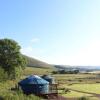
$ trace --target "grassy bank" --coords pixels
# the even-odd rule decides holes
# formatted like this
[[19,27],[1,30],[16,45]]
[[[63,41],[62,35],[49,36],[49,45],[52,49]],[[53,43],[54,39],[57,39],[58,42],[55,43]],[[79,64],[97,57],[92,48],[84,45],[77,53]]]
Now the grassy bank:
[[17,84],[17,80],[13,80],[15,81],[8,81],[0,83],[0,100],[40,100],[42,99],[36,96],[32,95],[30,95],[28,96],[22,93],[22,91],[18,90],[14,91],[13,89],[13,91],[10,89],[15,87],[15,84]]

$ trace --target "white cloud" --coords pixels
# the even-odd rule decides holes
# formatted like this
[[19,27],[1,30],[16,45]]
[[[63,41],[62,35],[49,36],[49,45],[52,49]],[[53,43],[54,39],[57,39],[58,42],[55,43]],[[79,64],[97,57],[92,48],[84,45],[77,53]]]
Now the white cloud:
[[73,55],[68,58],[69,57],[64,57],[64,60],[61,62],[65,63],[66,62],[71,65],[100,65],[100,41],[96,40],[94,41],[93,41],[86,46],[86,47],[81,49],[80,51]]
[[30,46],[26,47],[25,47],[21,49],[21,53],[29,56],[33,55],[33,48]]
[[40,41],[40,39],[38,38],[33,38],[31,41],[31,43],[36,43]]
[[45,50],[41,48],[42,49],[36,48],[31,47],[33,46],[28,46],[21,49],[21,51],[22,53],[31,57],[39,58],[40,59],[48,63],[55,64],[59,64],[74,65],[100,65],[100,40],[98,39],[93,39],[95,40],[90,40],[92,41],[88,42],[86,46],[82,48],[78,51],[73,54],[69,54],[69,56],[66,52],[62,53],[59,52],[59,54],[57,53],[56,55],[56,53],[49,55],[51,54],[47,54],[47,50],[46,52]]
[[44,54],[45,50],[37,48],[33,48],[32,46],[28,46],[26,47],[22,47],[21,52],[21,53],[30,57],[37,58],[42,60],[41,57],[42,54]]
[[82,48],[77,52],[73,53],[75,54],[71,54],[67,55],[65,52],[60,54],[60,52],[57,56],[57,54],[53,55],[55,54],[49,56],[46,60],[47,62],[55,64],[59,64],[72,65],[87,65],[85,66],[90,65],[92,65],[97,66],[95,65],[100,65],[100,40],[94,39],[95,40],[91,40],[89,43],[88,42],[86,46]]

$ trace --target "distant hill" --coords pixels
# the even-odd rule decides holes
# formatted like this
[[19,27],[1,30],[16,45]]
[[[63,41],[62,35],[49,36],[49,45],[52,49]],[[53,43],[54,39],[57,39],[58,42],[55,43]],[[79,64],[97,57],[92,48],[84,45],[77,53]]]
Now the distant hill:
[[54,65],[54,67],[58,69],[59,71],[59,69],[70,70],[75,70],[76,69],[80,71],[96,71],[100,70],[100,66],[76,66],[64,65]]
[[31,57],[29,57],[25,55],[22,55],[27,59],[28,63],[27,66],[29,67],[33,67],[46,68],[53,68],[53,65],[51,65],[42,61],[36,59]]

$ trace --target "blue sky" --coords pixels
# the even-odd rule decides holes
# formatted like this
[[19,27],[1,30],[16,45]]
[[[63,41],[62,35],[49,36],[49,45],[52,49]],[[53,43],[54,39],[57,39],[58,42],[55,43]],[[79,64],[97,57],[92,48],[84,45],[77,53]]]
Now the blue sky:
[[22,53],[49,63],[54,64],[78,65],[100,65],[100,0],[0,0],[0,38],[10,38],[16,40],[22,48],[21,51]]

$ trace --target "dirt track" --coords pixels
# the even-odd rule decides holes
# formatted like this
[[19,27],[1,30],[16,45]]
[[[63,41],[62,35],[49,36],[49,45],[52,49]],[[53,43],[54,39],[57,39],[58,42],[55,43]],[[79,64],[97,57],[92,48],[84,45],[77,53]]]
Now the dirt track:
[[78,100],[74,98],[70,98],[64,97],[59,95],[57,98],[51,99],[47,99],[50,100]]
[[[96,97],[100,99],[100,94],[93,93],[81,91],[73,89],[69,89],[71,88],[68,89],[76,92],[77,92],[89,94],[93,95],[93,97]],[[77,100],[77,98],[72,98],[64,97],[60,95],[59,94],[58,98],[52,99],[47,99],[50,100]],[[91,97],[92,97],[92,96],[91,95]]]
[[94,96],[94,97],[98,97],[100,100],[100,94],[88,92],[81,91],[73,89],[70,89],[70,90],[82,93],[90,94]]

